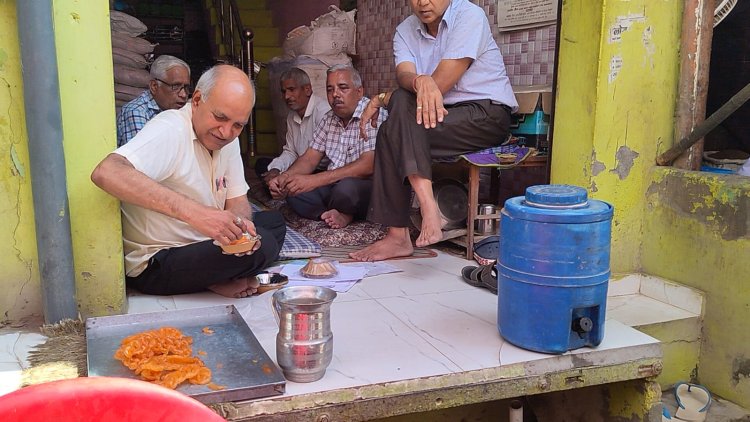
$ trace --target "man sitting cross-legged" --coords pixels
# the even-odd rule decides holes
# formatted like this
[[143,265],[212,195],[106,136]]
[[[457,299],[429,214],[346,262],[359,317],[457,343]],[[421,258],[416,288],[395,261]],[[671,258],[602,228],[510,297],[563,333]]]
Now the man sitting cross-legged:
[[[309,148],[290,168],[269,182],[269,188],[273,197],[278,199],[286,197],[289,205],[294,211],[305,218],[325,221],[330,228],[344,228],[355,218],[360,219],[365,218],[371,192],[374,154],[377,126],[386,116],[385,110],[380,112],[375,127],[369,126],[363,139],[360,135],[360,116],[369,101],[363,94],[361,77],[355,69],[349,66],[337,65],[327,70],[327,99],[332,108],[316,128]],[[325,156],[330,160],[327,170],[315,173],[315,169]]]
[[[312,139],[314,129],[331,109],[326,99],[321,97],[322,93],[313,93],[309,76],[301,69],[293,67],[281,74],[280,78],[281,92],[289,110],[286,120],[286,142],[280,155],[273,159],[262,157],[256,161],[255,169],[256,173],[266,186],[282,172],[287,170],[296,160],[306,152]],[[319,169],[324,171],[326,163],[320,163]]]
[[[237,137],[246,124],[255,100],[255,93],[248,76],[235,67],[223,65],[214,67],[201,76],[190,103],[178,110],[166,110],[150,120],[132,140],[106,157],[91,174],[92,181],[103,190],[121,200],[126,279],[128,285],[148,294],[167,295],[198,292],[207,289],[228,297],[244,297],[257,292],[258,283],[254,276],[277,258],[285,237],[286,227],[280,212],[259,212],[253,215],[246,195],[248,188],[244,174]],[[241,238],[245,232],[262,237],[253,250],[246,254],[226,255],[216,243],[226,245]]]

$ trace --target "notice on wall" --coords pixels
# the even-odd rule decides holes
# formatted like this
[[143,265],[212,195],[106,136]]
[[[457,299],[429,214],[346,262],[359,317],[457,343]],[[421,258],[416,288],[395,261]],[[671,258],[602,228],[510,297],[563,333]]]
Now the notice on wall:
[[559,0],[497,0],[497,24],[500,31],[510,31],[545,26],[556,23]]

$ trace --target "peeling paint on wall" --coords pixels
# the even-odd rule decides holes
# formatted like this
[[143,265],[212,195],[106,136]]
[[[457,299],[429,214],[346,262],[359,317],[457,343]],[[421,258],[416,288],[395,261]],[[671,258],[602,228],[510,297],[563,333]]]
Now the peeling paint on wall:
[[745,380],[750,379],[750,359],[748,359],[744,357],[734,359],[733,364],[732,375],[732,379],[735,385],[739,383],[741,380]]
[[606,169],[606,167],[604,163],[596,159],[596,153],[595,150],[592,154],[592,165],[591,167],[593,176],[596,176]]
[[683,174],[667,177],[652,184],[647,191],[649,195],[657,193],[661,206],[671,209],[676,215],[698,221],[724,240],[735,240],[750,237],[750,189],[747,182],[742,178],[729,180],[713,175],[708,175],[692,171],[695,175],[679,177]]
[[629,30],[633,23],[638,22],[645,22],[645,15],[642,13],[638,14],[631,14],[617,17],[614,24],[610,27],[609,34],[608,42],[611,43],[620,42],[622,38],[622,34]]
[[11,145],[10,150],[10,155],[13,166],[12,173],[15,175],[19,175],[23,180],[25,177],[25,169],[22,163],[17,154],[16,150],[15,145]]
[[609,171],[613,173],[617,174],[620,180],[624,180],[629,174],[631,170],[635,160],[640,154],[632,150],[626,146],[622,146],[617,150],[615,158],[617,163],[615,168]]
[[611,57],[609,65],[609,69],[608,82],[611,84],[616,78],[623,66],[623,61],[622,56],[616,55]]
[[655,62],[654,57],[656,48],[652,41],[653,31],[651,26],[647,26],[643,32],[642,39],[644,48],[646,53],[643,57],[645,66],[651,69],[655,68]]

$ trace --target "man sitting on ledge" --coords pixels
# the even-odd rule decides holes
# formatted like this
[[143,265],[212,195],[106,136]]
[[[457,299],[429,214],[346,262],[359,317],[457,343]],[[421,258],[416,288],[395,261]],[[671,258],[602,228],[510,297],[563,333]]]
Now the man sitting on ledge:
[[352,253],[351,257],[365,262],[412,255],[413,249],[408,230],[410,194],[412,188],[420,204],[422,223],[416,246],[423,247],[442,241],[442,220],[432,189],[432,159],[452,157],[497,145],[508,136],[511,112],[518,107],[499,49],[493,38],[488,21],[483,9],[466,0],[447,0],[417,1],[411,0],[412,14],[398,26],[394,38],[394,52],[399,90],[375,96],[361,117],[363,131],[381,107],[387,107],[389,116],[378,132],[372,196],[367,219],[389,227],[386,237],[362,250]]

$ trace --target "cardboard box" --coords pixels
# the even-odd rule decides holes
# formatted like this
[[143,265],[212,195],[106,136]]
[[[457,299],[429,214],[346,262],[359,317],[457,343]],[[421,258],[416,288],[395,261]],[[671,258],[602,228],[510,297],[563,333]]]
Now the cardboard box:
[[519,107],[518,111],[512,115],[510,128],[513,135],[522,138],[526,146],[533,147],[545,152],[549,146],[547,138],[550,118],[552,99],[552,91],[551,86],[543,85],[536,85],[534,86],[514,87],[514,91]]

